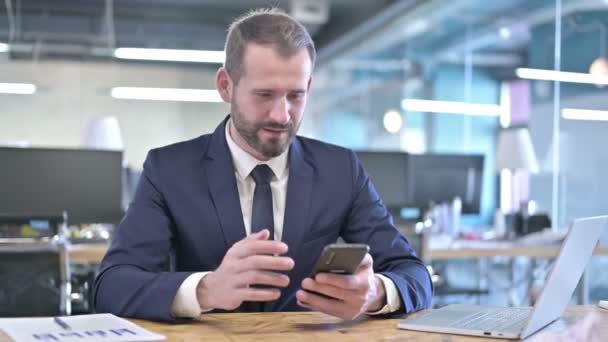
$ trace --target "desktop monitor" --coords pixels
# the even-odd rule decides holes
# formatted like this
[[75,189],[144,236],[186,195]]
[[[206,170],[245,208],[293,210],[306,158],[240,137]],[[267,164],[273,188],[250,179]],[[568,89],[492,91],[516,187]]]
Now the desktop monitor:
[[401,152],[377,151],[360,151],[356,153],[360,161],[369,175],[377,191],[381,197],[383,202],[390,211],[399,211],[408,205],[408,197],[406,192],[407,186],[407,178],[406,178],[408,154]]
[[407,182],[406,180],[407,197],[406,201],[409,205],[421,208],[428,206],[431,202],[438,203],[451,201],[458,196],[462,202],[462,214],[479,214],[484,159],[484,155],[428,154],[420,155],[409,155],[406,172]]
[[121,204],[122,196],[122,152],[111,151],[71,149],[20,148],[0,147],[0,213],[20,213],[33,215],[66,211],[69,225],[88,223],[119,223],[123,213]]
[[[427,207],[431,202],[436,203],[452,201],[456,196],[462,200],[462,213],[467,214],[478,214],[480,210],[480,202],[484,156],[480,155],[423,154],[417,155],[402,152],[384,151],[360,151],[356,154],[370,177],[388,210],[392,213],[395,219],[406,218],[418,218],[421,213],[419,209]],[[409,211],[401,211],[405,208],[414,208],[413,217]],[[407,217],[402,217],[405,212]]]

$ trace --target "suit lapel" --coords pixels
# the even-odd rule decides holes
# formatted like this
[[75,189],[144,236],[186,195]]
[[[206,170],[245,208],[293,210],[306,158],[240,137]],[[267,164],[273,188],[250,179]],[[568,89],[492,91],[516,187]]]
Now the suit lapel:
[[207,156],[209,160],[207,168],[207,180],[211,196],[222,230],[228,248],[241,239],[245,238],[245,230],[236,181],[234,173],[234,168],[231,155],[226,141],[225,132],[225,127],[227,120],[226,118],[218,127],[212,135]]

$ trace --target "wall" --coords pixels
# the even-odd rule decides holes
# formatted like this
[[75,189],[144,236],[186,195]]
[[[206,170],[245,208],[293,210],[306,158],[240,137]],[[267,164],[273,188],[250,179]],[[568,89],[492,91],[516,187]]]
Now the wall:
[[199,88],[214,88],[215,68],[172,66],[148,64],[97,62],[93,63],[59,62],[12,62],[0,62],[0,82],[12,82],[33,83],[39,86],[38,92],[32,96],[0,94],[0,143],[27,141],[33,146],[80,147],[85,128],[90,119],[103,116],[116,116],[121,126],[128,162],[133,168],[140,168],[149,149],[198,136],[213,131],[216,126],[229,111],[228,105],[221,103],[189,103],[127,100],[118,100],[109,96],[110,87],[121,86]]

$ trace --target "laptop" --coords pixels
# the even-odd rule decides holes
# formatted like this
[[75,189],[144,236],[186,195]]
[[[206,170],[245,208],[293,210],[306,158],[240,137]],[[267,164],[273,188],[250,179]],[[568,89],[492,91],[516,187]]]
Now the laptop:
[[454,304],[433,311],[425,315],[401,321],[398,325],[399,328],[409,330],[510,339],[524,339],[548,325],[560,317],[569,303],[573,293],[590,258],[604,230],[608,230],[608,216],[600,216],[574,220],[566,237],[562,244],[558,255],[541,294],[533,308],[525,308],[513,307],[509,308]]

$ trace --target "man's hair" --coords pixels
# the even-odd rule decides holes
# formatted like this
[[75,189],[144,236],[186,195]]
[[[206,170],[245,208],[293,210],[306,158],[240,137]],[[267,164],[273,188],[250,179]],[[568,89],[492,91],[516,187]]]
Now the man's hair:
[[316,51],[312,39],[304,26],[279,8],[270,8],[253,10],[236,19],[229,27],[225,47],[226,57],[224,67],[236,85],[244,73],[243,59],[248,43],[253,43],[272,46],[280,55],[287,58],[297,54],[301,49],[306,48],[313,66],[316,58]]

